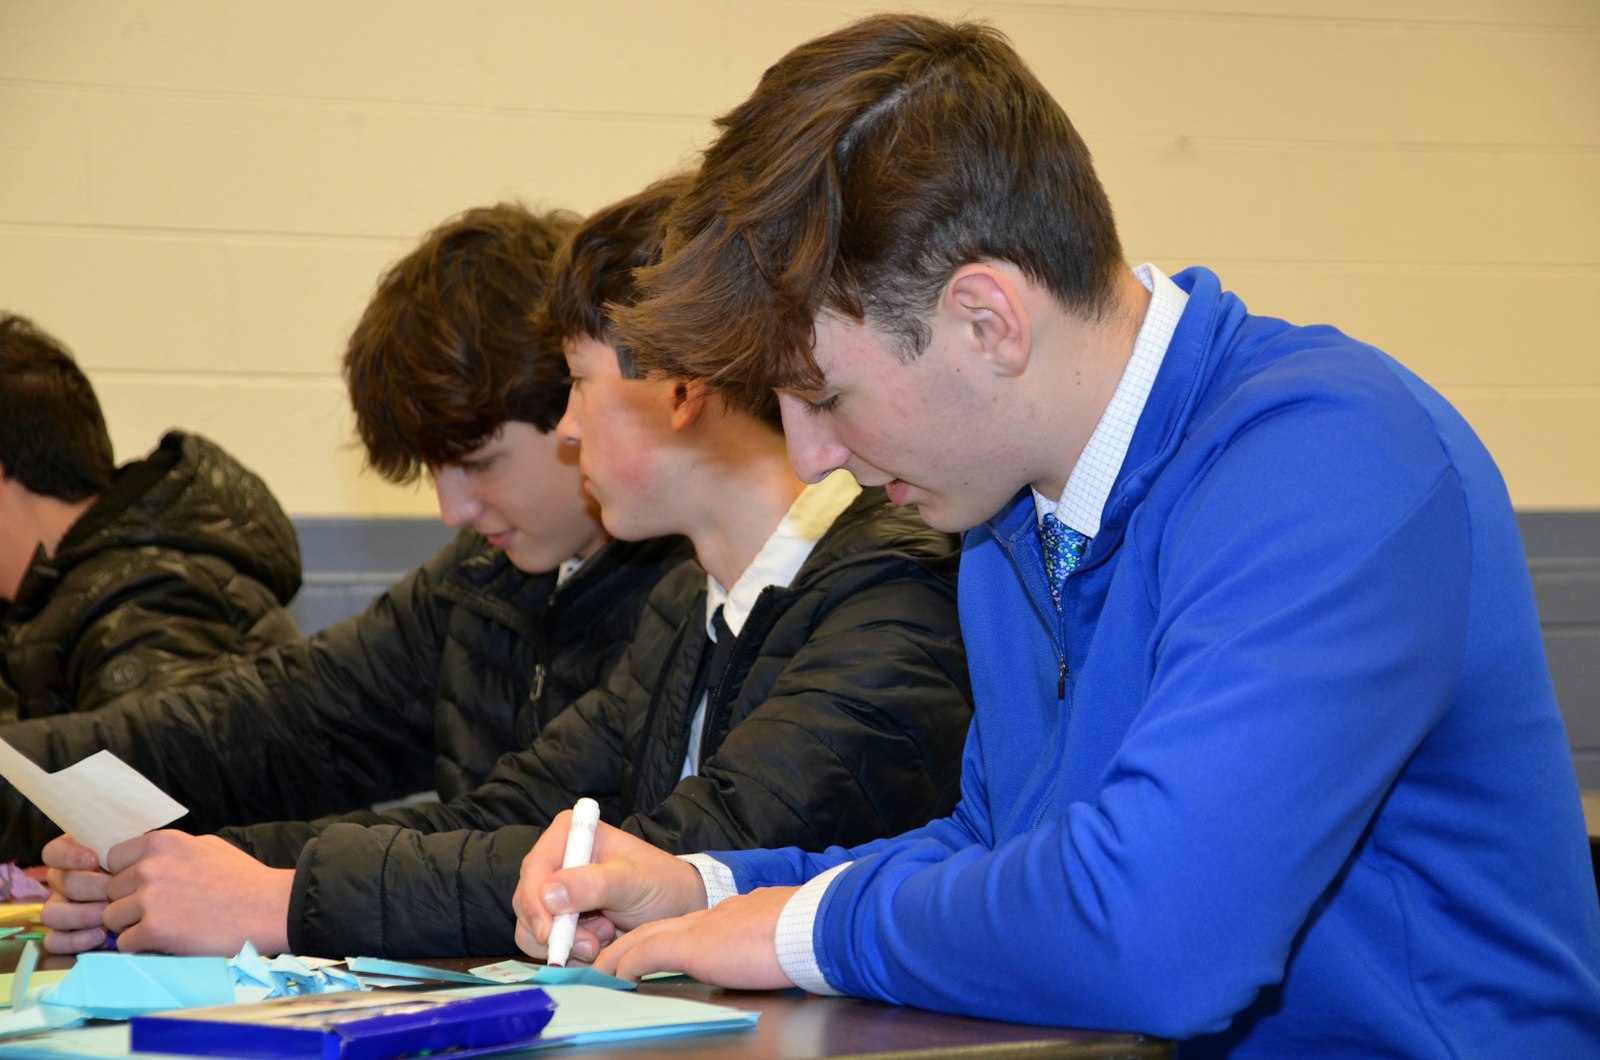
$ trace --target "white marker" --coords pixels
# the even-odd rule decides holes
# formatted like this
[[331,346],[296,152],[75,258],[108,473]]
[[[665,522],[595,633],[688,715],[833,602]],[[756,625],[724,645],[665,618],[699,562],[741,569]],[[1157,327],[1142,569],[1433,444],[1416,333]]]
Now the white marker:
[[[562,867],[566,869],[587,865],[591,856],[600,813],[598,803],[592,798],[585,797],[578,800],[573,809]],[[547,946],[547,963],[555,968],[565,965],[574,942],[578,913],[562,913],[555,918]]]

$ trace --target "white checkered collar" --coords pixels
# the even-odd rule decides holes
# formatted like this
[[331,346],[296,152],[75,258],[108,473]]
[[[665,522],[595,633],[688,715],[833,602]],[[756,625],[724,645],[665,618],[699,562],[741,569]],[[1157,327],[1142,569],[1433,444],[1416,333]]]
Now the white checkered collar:
[[1068,527],[1092,539],[1099,532],[1103,510],[1122,465],[1168,347],[1189,296],[1157,268],[1146,262],[1135,269],[1134,274],[1153,296],[1120,382],[1073,470],[1059,499],[1053,502],[1035,490],[1033,494],[1038,519],[1050,511]]

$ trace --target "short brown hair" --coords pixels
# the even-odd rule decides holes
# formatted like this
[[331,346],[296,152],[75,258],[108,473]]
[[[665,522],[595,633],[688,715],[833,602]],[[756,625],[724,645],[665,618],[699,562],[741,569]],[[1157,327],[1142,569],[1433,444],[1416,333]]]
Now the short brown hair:
[[624,378],[638,377],[630,350],[616,341],[608,312],[632,306],[641,295],[635,277],[636,271],[659,261],[667,211],[690,185],[691,174],[679,174],[656,181],[642,191],[597,211],[579,224],[554,255],[545,296],[534,315],[535,330],[542,344],[559,351],[568,340],[588,338],[614,346]]
[[518,204],[503,204],[464,211],[430,232],[418,247],[386,271],[348,342],[343,368],[369,465],[390,481],[413,482],[423,469],[454,462],[481,446],[508,421],[526,422],[548,433],[564,412],[568,387],[561,349],[544,346],[530,327],[527,317],[544,295],[549,266],[557,247],[577,221],[563,210],[538,215]]
[[[544,345],[557,349],[570,340],[590,337],[614,348],[623,377],[639,378],[643,373],[634,356],[632,344],[618,339],[612,318],[637,303],[642,294],[637,278],[640,271],[660,260],[666,220],[671,208],[692,183],[692,174],[664,177],[642,191],[599,210],[581,223],[557,253],[544,300],[534,318],[535,329]],[[775,396],[769,391],[742,405],[751,414],[781,431],[781,421]],[[673,365],[665,374],[695,377],[693,372],[677,371]]]
[[1115,276],[1124,265],[1110,205],[1081,137],[999,31],[977,23],[950,24],[916,15],[881,15],[797,47],[767,70],[752,97],[724,117],[696,182],[671,214],[663,263],[640,276],[647,297],[613,318],[618,333],[645,366],[707,378],[737,403],[750,403],[771,386],[816,387],[822,382],[813,357],[814,318],[823,309],[871,323],[897,337],[902,358],[914,358],[928,342],[927,320],[952,272],[965,263],[988,259],[1011,261],[1073,311],[1096,317],[1115,304]]
[[104,492],[110,487],[115,470],[112,446],[103,413],[91,384],[65,346],[24,317],[0,311],[0,435],[0,476],[15,481],[31,493],[74,503]]

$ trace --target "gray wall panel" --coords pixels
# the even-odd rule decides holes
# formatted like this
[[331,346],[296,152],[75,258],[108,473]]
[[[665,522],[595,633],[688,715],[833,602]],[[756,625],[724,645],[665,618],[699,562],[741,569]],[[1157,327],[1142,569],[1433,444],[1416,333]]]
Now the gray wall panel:
[[[1585,788],[1600,789],[1600,511],[1523,512],[1519,517],[1545,635],[1546,648],[1581,782]],[[363,608],[370,599],[445,544],[455,533],[434,519],[300,519],[296,520],[306,571],[305,586],[290,609],[303,631],[312,632]]]

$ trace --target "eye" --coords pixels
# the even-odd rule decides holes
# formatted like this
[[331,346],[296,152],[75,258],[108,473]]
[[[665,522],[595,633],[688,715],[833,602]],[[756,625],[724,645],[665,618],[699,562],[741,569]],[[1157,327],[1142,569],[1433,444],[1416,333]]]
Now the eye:
[[814,415],[821,415],[829,413],[835,410],[839,401],[839,395],[835,394],[817,401],[806,400],[802,402],[807,412]]

